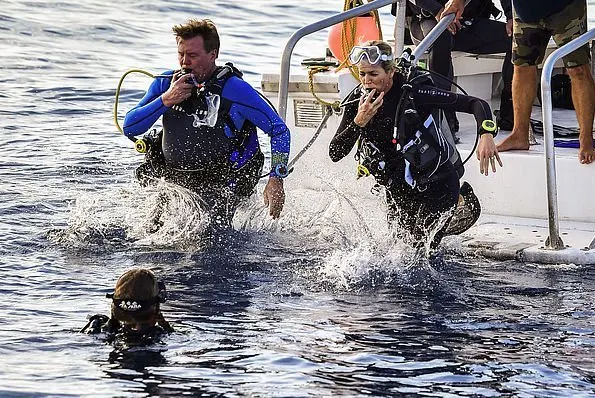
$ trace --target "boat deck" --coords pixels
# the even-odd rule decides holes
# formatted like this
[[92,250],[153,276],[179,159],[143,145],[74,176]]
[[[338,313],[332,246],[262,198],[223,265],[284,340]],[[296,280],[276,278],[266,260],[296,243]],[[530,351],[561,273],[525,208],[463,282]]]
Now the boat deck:
[[[562,250],[545,250],[545,243],[548,236],[546,174],[543,136],[535,134],[537,145],[531,145],[529,151],[512,151],[500,153],[504,166],[487,177],[479,174],[479,166],[474,154],[467,164],[464,179],[471,183],[482,205],[482,215],[476,225],[459,237],[447,238],[451,250],[473,255],[481,255],[502,260],[512,260],[556,264],[560,263],[595,264],[595,203],[592,199],[595,193],[595,164],[583,165],[578,163],[578,148],[555,148],[560,236],[566,248]],[[458,114],[461,125],[459,150],[464,158],[471,152],[475,138],[475,122],[471,116]],[[553,115],[555,124],[573,129],[578,125],[574,111],[555,109]],[[541,108],[533,107],[532,119],[541,120]],[[511,132],[501,131],[495,141],[499,142]],[[524,214],[529,216],[519,218],[517,214]],[[498,106],[497,101],[492,101],[492,106]]]

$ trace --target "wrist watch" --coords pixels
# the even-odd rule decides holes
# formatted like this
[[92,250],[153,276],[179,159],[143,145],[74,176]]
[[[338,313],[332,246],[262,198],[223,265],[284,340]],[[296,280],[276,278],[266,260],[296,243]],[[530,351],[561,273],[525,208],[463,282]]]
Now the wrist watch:
[[280,178],[284,178],[288,176],[289,172],[286,165],[281,163],[276,165],[271,173],[271,176]]
[[484,134],[489,133],[494,137],[496,137],[497,133],[497,126],[496,124],[493,120],[487,119],[482,122],[479,134],[480,136]]

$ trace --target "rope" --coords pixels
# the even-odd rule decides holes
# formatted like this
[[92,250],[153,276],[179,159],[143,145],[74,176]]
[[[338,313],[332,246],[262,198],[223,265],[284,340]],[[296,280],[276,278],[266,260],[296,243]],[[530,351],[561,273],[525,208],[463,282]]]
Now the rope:
[[[341,40],[342,53],[348,55],[355,44],[355,40],[357,29],[357,18],[352,18],[342,23]],[[314,85],[313,76],[317,73],[330,70],[327,66],[308,66],[308,80],[310,92],[317,101],[324,106],[329,106],[337,112],[340,108],[340,101],[328,102],[319,97],[314,90]],[[359,71],[356,65],[351,65],[349,62],[347,55],[344,60],[335,69],[336,72],[346,67],[349,68],[350,72],[355,79],[359,81]],[[374,10],[372,15],[379,33],[380,41],[383,38],[378,11]],[[343,10],[346,11],[357,7],[360,0],[345,0]],[[366,0],[370,2],[374,0]]]
[[333,110],[338,111],[340,108],[340,101],[337,100],[333,102],[329,102],[324,100],[317,95],[314,90],[314,83],[313,78],[314,74],[321,72],[327,71],[330,69],[326,66],[313,66],[308,68],[308,80],[310,92],[319,103],[325,106],[330,106]]
[[[345,67],[348,67],[352,75],[355,79],[359,80],[359,71],[356,65],[351,65],[348,61],[348,55],[355,44],[357,25],[357,18],[352,18],[343,22],[342,26],[341,39],[342,51],[346,56],[345,58],[336,69],[337,72]],[[371,13],[379,33],[379,39],[383,41],[383,37],[378,10],[371,11]],[[345,0],[343,12],[357,7],[358,0]],[[367,0],[368,3],[374,0]]]

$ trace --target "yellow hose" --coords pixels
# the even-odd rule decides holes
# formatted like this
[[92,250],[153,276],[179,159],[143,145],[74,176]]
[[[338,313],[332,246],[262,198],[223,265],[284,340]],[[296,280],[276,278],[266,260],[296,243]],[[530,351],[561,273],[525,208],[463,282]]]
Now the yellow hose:
[[120,79],[118,83],[115,95],[115,101],[114,105],[113,116],[114,122],[119,132],[123,134],[123,130],[119,123],[118,119],[117,108],[118,110],[119,97],[122,83],[127,75],[134,72],[143,74],[155,79],[155,75],[149,72],[143,70],[137,69],[132,69],[125,72]]

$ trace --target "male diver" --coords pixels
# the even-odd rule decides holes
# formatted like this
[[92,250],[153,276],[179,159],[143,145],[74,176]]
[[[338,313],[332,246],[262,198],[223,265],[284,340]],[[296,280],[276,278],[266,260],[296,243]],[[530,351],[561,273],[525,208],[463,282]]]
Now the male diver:
[[173,27],[177,45],[180,70],[168,71],[156,77],[139,104],[126,114],[123,130],[126,136],[133,137],[147,132],[162,115],[163,132],[146,135],[146,141],[154,144],[149,146],[147,163],[137,170],[137,177],[142,180],[148,177],[160,177],[191,190],[199,195],[210,212],[213,227],[229,228],[235,211],[240,200],[251,195],[261,176],[264,160],[259,144],[256,126],[270,136],[271,152],[271,168],[263,195],[270,214],[274,219],[279,218],[285,199],[283,178],[287,176],[287,164],[290,147],[290,131],[270,104],[253,88],[241,78],[242,74],[233,65],[217,66],[215,62],[219,54],[220,42],[216,26],[208,19],[201,20],[191,19],[185,23]]

